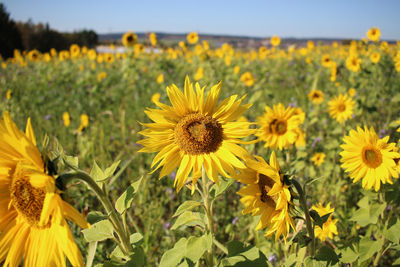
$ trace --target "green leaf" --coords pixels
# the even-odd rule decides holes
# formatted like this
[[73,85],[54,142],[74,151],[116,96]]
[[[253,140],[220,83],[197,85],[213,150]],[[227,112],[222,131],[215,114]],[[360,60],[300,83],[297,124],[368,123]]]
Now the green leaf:
[[117,200],[115,204],[115,207],[117,211],[121,214],[127,210],[130,207],[133,200],[134,195],[137,193],[142,182],[142,180],[144,176],[141,177],[141,178],[131,184],[125,191]]
[[77,169],[78,169],[79,161],[78,157],[64,155],[63,158],[63,162],[64,160],[65,164]]
[[189,211],[185,211],[177,218],[174,224],[171,228],[173,231],[181,226],[186,225],[190,226],[199,225],[205,228],[204,221],[202,218],[200,213],[196,212]]
[[339,252],[341,256],[340,260],[344,263],[352,263],[356,261],[358,259],[359,255],[358,251],[356,251],[353,247],[349,246],[350,247],[346,247],[338,251]]
[[130,238],[130,243],[132,246],[133,247],[139,245],[137,244],[143,240],[143,238],[142,234],[138,233],[135,233],[131,235]]
[[178,216],[184,212],[187,211],[191,210],[196,207],[202,205],[202,203],[197,201],[188,200],[181,204],[177,209],[174,215],[172,216],[174,217]]
[[324,216],[320,217],[320,216],[317,211],[313,210],[311,210],[310,213],[310,215],[316,224],[322,228],[324,223],[328,220],[329,217],[332,213],[325,214]]
[[186,258],[190,259],[193,263],[197,263],[204,253],[205,252],[211,248],[212,244],[212,238],[210,234],[199,237],[196,237],[192,236],[188,239],[187,243],[186,252]]
[[186,254],[187,239],[185,238],[181,238],[174,246],[173,248],[165,252],[162,257],[160,263],[159,267],[174,267],[178,265]]
[[219,185],[215,184],[211,187],[210,191],[210,195],[212,198],[216,198],[217,197],[223,193],[233,184],[235,180],[233,179],[229,179],[221,178],[219,181]]
[[101,169],[97,164],[95,160],[94,163],[90,173],[90,176],[97,182],[104,182],[106,179],[107,178],[104,173]]
[[400,265],[400,258],[396,259],[392,264],[392,266],[396,265]]
[[336,264],[339,262],[339,258],[338,256],[333,249],[327,246],[324,246],[320,248],[316,256],[315,257],[316,260],[326,262],[326,264],[331,266]]
[[87,221],[91,224],[93,224],[100,221],[107,219],[108,217],[102,213],[98,211],[92,211],[88,213],[87,217]]
[[369,224],[376,224],[378,221],[379,217],[383,212],[386,206],[385,204],[381,204],[375,203],[370,205],[367,197],[362,198],[357,204],[360,208],[354,212],[350,220],[358,222],[360,226],[364,227]]
[[82,230],[82,234],[83,233],[86,240],[86,241],[90,242],[97,241],[101,241],[105,240],[109,238],[113,238],[113,227],[110,221],[106,220],[102,220],[102,221],[96,223],[92,225],[91,226],[90,228]]
[[399,244],[400,240],[400,221],[398,218],[395,223],[390,224],[387,228],[384,229],[383,233],[384,237],[394,243]]
[[255,246],[244,246],[244,244],[235,240],[228,243],[227,247],[228,251],[228,257],[222,260],[223,266],[228,266],[245,267],[267,266],[267,259],[263,253]]
[[105,176],[107,177],[105,178],[109,178],[113,176],[115,171],[119,165],[121,161],[119,160],[115,162],[109,167],[105,169],[107,170],[104,171]]
[[376,241],[371,240],[369,237],[364,237],[366,238],[361,239],[359,245],[359,256],[360,262],[362,262],[366,260],[371,259],[375,253],[376,253],[382,248],[383,244],[383,240],[381,239],[380,239]]

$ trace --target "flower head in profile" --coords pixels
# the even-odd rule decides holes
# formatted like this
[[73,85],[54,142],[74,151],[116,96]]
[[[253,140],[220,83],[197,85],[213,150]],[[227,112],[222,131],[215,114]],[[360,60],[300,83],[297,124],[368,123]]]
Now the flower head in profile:
[[266,237],[275,234],[275,241],[282,235],[285,241],[291,228],[295,228],[292,216],[293,210],[293,206],[291,194],[289,187],[283,183],[283,174],[280,173],[280,167],[274,152],[271,153],[269,165],[263,158],[256,156],[255,159],[248,158],[246,161],[247,168],[242,170],[234,178],[245,185],[237,192],[241,197],[240,201],[244,204],[245,208],[241,213],[246,214],[251,213],[253,217],[260,215],[260,220],[255,230],[267,228]]
[[349,135],[344,137],[344,144],[340,145],[343,150],[340,154],[341,156],[342,168],[349,173],[350,178],[353,179],[353,183],[362,180],[362,187],[368,190],[374,187],[375,191],[379,190],[382,183],[393,183],[392,178],[398,178],[398,173],[395,160],[396,159],[400,158],[400,154],[398,153],[394,143],[388,143],[389,136],[380,139],[372,126],[369,130],[367,127],[362,128],[358,127],[357,131],[353,130],[350,131]]
[[81,121],[79,128],[77,130],[78,132],[82,132],[86,127],[87,129],[87,127],[89,123],[89,119],[88,115],[84,114],[81,114],[80,117],[80,123]]
[[122,44],[125,46],[132,46],[136,43],[137,39],[137,35],[133,32],[129,31],[130,32],[127,32],[123,35],[122,40]]
[[9,88],[6,93],[6,99],[9,100],[10,100],[12,96],[12,92]]
[[328,214],[331,214],[322,226],[322,228],[318,225],[315,226],[314,235],[318,238],[323,242],[328,238],[332,239],[334,235],[338,234],[336,223],[337,224],[338,219],[332,219],[334,210],[335,209],[330,207],[330,203],[328,203],[325,207],[321,204],[314,205],[313,204],[312,209],[316,211],[320,217],[322,217]]
[[275,47],[279,45],[281,41],[280,37],[277,36],[277,35],[273,35],[275,36],[272,36],[270,40],[271,44]]
[[199,38],[197,32],[192,32],[187,35],[187,40],[189,44],[195,44],[197,43]]
[[283,104],[279,103],[278,105],[273,105],[273,109],[266,105],[265,111],[263,115],[257,118],[260,128],[256,134],[259,138],[259,140],[265,141],[265,147],[278,148],[281,150],[288,147],[296,142],[299,138],[302,132],[299,128],[299,125],[303,123],[305,118],[305,114],[300,108],[296,108],[292,107],[285,108]]
[[345,95],[341,94],[338,95],[328,102],[330,115],[340,123],[344,123],[347,119],[351,118],[353,114],[355,103],[353,99],[346,94]]
[[367,38],[372,41],[375,42],[379,41],[381,33],[379,28],[375,27],[371,28],[367,31]]
[[149,38],[149,39],[152,46],[156,46],[157,44],[157,37],[155,33],[154,32],[150,33]]
[[68,112],[64,112],[62,116],[63,122],[65,127],[69,127],[70,123],[70,116]]
[[219,103],[218,103],[221,87],[221,83],[214,85],[206,96],[203,88],[197,83],[194,87],[187,76],[186,78],[183,92],[174,84],[166,88],[172,106],[158,102],[154,103],[161,109],[152,109],[148,108],[145,112],[153,123],[141,123],[146,129],[139,133],[147,138],[137,142],[144,146],[139,152],[159,152],[154,158],[151,167],[158,165],[154,170],[161,168],[160,178],[171,173],[174,169],[178,168],[176,173],[174,185],[178,191],[184,186],[188,176],[192,173],[192,190],[194,190],[196,182],[201,175],[201,169],[204,168],[207,175],[212,181],[218,183],[218,173],[229,178],[236,172],[235,168],[245,168],[241,160],[248,156],[248,152],[237,144],[243,142],[239,139],[246,137],[254,133],[249,122],[237,121],[252,104],[242,104],[244,97],[239,98],[235,95],[231,96]]
[[82,256],[75,242],[66,219],[73,221],[83,228],[87,228],[88,224],[80,213],[69,204],[61,199],[59,192],[55,184],[55,179],[47,173],[39,151],[36,146],[36,142],[29,118],[28,120],[25,133],[19,130],[6,111],[0,123],[0,148],[1,152],[0,167],[0,187],[2,193],[0,197],[0,259],[4,266],[17,266],[24,260],[24,266],[65,266],[65,257],[67,257],[72,266],[84,266]]
[[246,71],[248,72],[245,72],[241,75],[240,80],[248,87],[249,87],[253,86],[255,81],[254,82],[254,78],[253,76],[250,72]]
[[317,166],[321,166],[325,159],[326,155],[327,154],[323,153],[320,152],[318,153],[313,154],[313,155],[311,159],[312,162]]
[[308,98],[315,104],[320,104],[322,103],[324,99],[324,95],[322,91],[320,90],[314,90],[316,89],[309,91]]

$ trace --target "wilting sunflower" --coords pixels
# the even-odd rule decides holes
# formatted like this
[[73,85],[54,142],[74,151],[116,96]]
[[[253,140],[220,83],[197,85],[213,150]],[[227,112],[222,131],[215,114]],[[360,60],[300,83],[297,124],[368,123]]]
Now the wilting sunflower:
[[308,95],[308,97],[312,102],[316,104],[320,104],[322,103],[324,99],[324,95],[322,91],[320,90],[311,90]]
[[291,226],[294,230],[294,222],[292,217],[293,209],[293,204],[291,201],[291,194],[288,185],[283,184],[283,174],[280,174],[280,167],[274,152],[272,152],[270,159],[270,163],[265,162],[263,158],[256,156],[256,159],[247,158],[246,163],[248,168],[240,170],[240,174],[236,175],[235,179],[246,185],[237,192],[242,197],[240,201],[245,205],[245,209],[241,213],[246,214],[251,213],[253,217],[260,215],[260,220],[255,230],[267,228],[266,236],[270,236],[275,233],[275,240],[278,240],[281,234],[286,241]]
[[331,239],[333,238],[333,235],[337,235],[338,234],[337,229],[336,222],[337,224],[338,219],[332,219],[332,214],[334,212],[334,208],[330,208],[330,203],[328,203],[325,208],[322,204],[314,205],[311,207],[317,212],[320,217],[322,217],[330,213],[331,213],[331,214],[328,219],[322,226],[322,228],[316,224],[314,232],[315,236],[316,237],[320,239],[320,240],[324,242],[325,241],[327,237]]
[[256,134],[259,138],[261,140],[265,142],[265,147],[278,148],[281,150],[289,146],[297,141],[301,133],[298,126],[304,122],[305,114],[299,109],[291,107],[285,108],[283,104],[279,103],[278,105],[273,105],[272,109],[267,105],[265,109],[265,113],[261,116],[257,118],[258,123],[261,127]]
[[122,44],[125,46],[132,46],[136,43],[137,39],[137,35],[133,32],[129,31],[130,32],[127,32],[123,35],[122,40]]
[[18,129],[6,111],[3,120],[0,119],[0,186],[1,190],[0,201],[0,262],[3,262],[3,266],[18,266],[23,259],[25,266],[65,266],[65,256],[73,266],[83,266],[83,259],[71,233],[66,219],[73,221],[83,228],[89,227],[83,216],[70,205],[62,200],[59,195],[60,191],[55,187],[55,179],[47,174],[40,153],[36,147],[34,132],[28,119],[25,133]]
[[271,37],[270,41],[273,46],[278,46],[280,44],[281,40],[278,36],[275,35]]
[[367,31],[367,38],[372,41],[376,42],[379,41],[381,33],[379,28],[375,27],[372,28]]
[[197,43],[199,38],[197,32],[192,32],[187,35],[187,40],[189,44],[195,44]]
[[352,117],[355,104],[355,102],[347,94],[343,95],[344,94],[339,94],[339,95],[335,97],[330,101],[328,102],[330,115],[340,123],[342,123]]
[[369,190],[373,187],[377,191],[380,189],[381,181],[384,185],[386,182],[392,184],[392,177],[398,178],[398,174],[395,159],[400,158],[400,154],[396,151],[395,143],[388,143],[389,137],[390,136],[380,139],[372,126],[369,130],[367,127],[362,128],[358,127],[356,131],[351,129],[349,136],[344,137],[344,143],[340,147],[344,150],[340,153],[341,157],[342,167],[347,172],[354,183],[362,179],[362,187]]
[[236,144],[242,142],[238,140],[254,133],[249,127],[251,123],[247,122],[235,122],[252,104],[242,104],[244,97],[240,98],[236,95],[230,97],[217,104],[222,83],[213,86],[204,100],[204,87],[202,88],[196,82],[195,89],[186,76],[184,92],[180,90],[174,84],[166,88],[172,107],[159,102],[154,102],[160,109],[149,109],[145,112],[154,123],[141,123],[148,128],[139,133],[147,138],[138,142],[144,146],[139,152],[158,152],[151,165],[152,169],[158,163],[154,171],[162,167],[159,177],[167,175],[178,167],[174,184],[178,191],[182,188],[190,173],[192,173],[192,190],[194,190],[196,182],[201,175],[201,170],[203,166],[209,178],[218,184],[218,172],[228,178],[235,173],[235,168],[245,168],[244,164],[239,160],[248,156],[248,152]]
[[312,155],[311,161],[317,166],[321,166],[324,161],[324,160],[326,156],[326,154],[324,153],[316,153]]

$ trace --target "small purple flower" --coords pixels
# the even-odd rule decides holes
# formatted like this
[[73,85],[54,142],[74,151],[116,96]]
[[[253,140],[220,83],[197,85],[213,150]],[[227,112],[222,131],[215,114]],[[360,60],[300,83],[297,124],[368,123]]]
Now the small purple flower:
[[170,173],[169,176],[172,180],[174,180],[176,176],[176,172],[174,171]]
[[315,147],[317,143],[322,141],[322,138],[320,137],[316,137],[313,142],[311,146],[312,146],[313,149]]
[[379,137],[382,138],[386,136],[387,134],[387,133],[386,129],[381,129],[379,132]]
[[371,237],[370,235],[371,240],[376,241],[376,239],[373,233],[371,233]]
[[239,218],[237,217],[236,217],[232,220],[232,224],[236,224],[238,222]]
[[277,256],[274,254],[270,256],[268,256],[268,261],[272,264],[276,263],[277,261]]
[[43,117],[45,118],[43,119],[48,120],[52,118],[52,115],[48,114]]
[[166,224],[165,222],[163,226],[164,230],[168,230],[171,226],[171,223],[170,222],[166,222]]

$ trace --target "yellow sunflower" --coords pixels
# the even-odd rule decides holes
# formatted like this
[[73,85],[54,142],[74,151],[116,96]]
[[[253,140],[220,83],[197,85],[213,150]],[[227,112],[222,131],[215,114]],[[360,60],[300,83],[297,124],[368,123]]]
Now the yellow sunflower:
[[70,54],[72,58],[75,58],[80,56],[81,49],[80,49],[79,45],[75,44],[72,44],[70,47]]
[[[325,241],[327,237],[331,239],[333,238],[333,235],[337,235],[338,234],[337,229],[336,222],[337,224],[338,219],[332,219],[332,214],[331,214],[328,219],[322,226],[322,228],[316,224],[314,232],[315,236],[316,237],[320,239],[320,240],[324,242]],[[320,217],[324,217],[323,216],[334,212],[334,208],[330,208],[330,203],[328,203],[325,208],[322,204],[314,205],[311,207],[317,212]]]
[[125,46],[132,46],[136,43],[137,39],[137,35],[133,32],[129,31],[130,32],[125,33],[122,38],[122,44]]
[[379,62],[381,57],[380,53],[376,52],[373,52],[370,56],[370,58],[371,62],[375,64]]
[[39,151],[36,147],[35,137],[29,118],[25,134],[16,126],[6,111],[0,121],[0,184],[0,262],[3,262],[3,266],[17,266],[23,261],[25,266],[65,266],[65,256],[73,266],[83,266],[83,259],[71,233],[66,219],[73,221],[83,228],[89,227],[83,216],[70,205],[62,200],[55,185],[55,179],[47,174]]
[[278,36],[275,35],[271,37],[270,41],[273,46],[278,46],[280,44],[281,40]]
[[139,133],[147,138],[138,142],[144,146],[139,152],[159,152],[152,161],[151,168],[158,164],[153,172],[161,167],[160,178],[170,173],[178,167],[174,184],[179,192],[192,172],[192,190],[194,190],[196,182],[201,175],[202,165],[211,180],[218,184],[218,172],[228,178],[235,173],[235,168],[245,168],[244,164],[239,160],[248,156],[248,152],[236,144],[241,143],[240,139],[252,134],[256,131],[249,128],[250,122],[235,122],[252,104],[242,104],[244,97],[239,98],[234,95],[217,104],[222,83],[213,86],[204,100],[204,87],[202,88],[196,82],[195,89],[187,76],[185,80],[184,93],[174,84],[166,88],[172,107],[159,102],[154,102],[160,109],[148,109],[145,113],[155,123],[141,123],[148,128]]
[[157,44],[157,37],[155,33],[154,32],[150,33],[149,38],[149,39],[152,46],[156,46]]
[[68,112],[64,112],[62,115],[63,122],[65,127],[69,127],[70,123],[70,116]]
[[315,104],[320,104],[322,103],[324,99],[324,95],[322,91],[320,90],[311,90],[308,95],[308,98]]
[[291,194],[288,185],[285,185],[282,180],[284,174],[280,174],[280,167],[274,152],[272,152],[270,159],[270,163],[265,162],[263,158],[256,156],[256,159],[247,158],[246,164],[248,168],[240,170],[240,174],[235,175],[235,179],[246,185],[237,192],[241,197],[240,201],[244,204],[245,208],[241,213],[246,214],[251,213],[253,217],[260,215],[260,220],[255,230],[267,229],[266,236],[270,236],[275,233],[275,240],[279,240],[280,234],[286,240],[290,227],[294,229],[294,222],[292,217],[293,209],[293,204],[291,201]]
[[246,71],[248,72],[243,73],[240,78],[241,81],[248,87],[249,87],[253,86],[255,81],[254,82],[254,78],[253,76],[250,72]]
[[326,155],[325,153],[316,153],[312,156],[311,161],[317,166],[321,166],[325,159]]
[[350,131],[349,135],[344,137],[344,143],[340,147],[344,150],[340,153],[341,157],[342,167],[347,172],[354,183],[362,179],[362,187],[369,190],[373,187],[377,191],[380,189],[381,181],[383,184],[388,183],[393,184],[392,177],[398,178],[398,173],[395,160],[396,159],[400,158],[400,154],[396,151],[395,143],[388,143],[389,137],[390,136],[380,139],[372,126],[369,130],[367,127],[362,128],[358,127],[357,131],[353,130]]
[[283,104],[279,103],[278,105],[274,105],[272,109],[268,106],[265,108],[265,112],[262,116],[258,117],[258,123],[261,127],[256,134],[259,138],[261,140],[265,142],[265,147],[278,148],[281,150],[287,147],[296,142],[299,138],[301,134],[299,130],[299,125],[303,123],[305,116],[304,112],[297,108],[289,107],[286,109]]
[[347,94],[343,95],[344,94],[339,94],[339,95],[333,98],[332,100],[328,102],[330,115],[340,123],[344,122],[348,119],[352,117],[354,109],[355,103]]
[[324,54],[321,59],[322,66],[325,67],[331,67],[333,61],[332,60],[329,54]]
[[361,59],[356,56],[358,55],[350,55],[346,60],[346,65],[347,69],[348,69],[353,72],[358,72],[360,70],[361,66]]
[[195,44],[197,43],[199,38],[197,32],[192,32],[187,35],[187,40],[189,44]]
[[375,27],[372,28],[367,31],[367,38],[372,41],[376,42],[379,41],[381,33],[379,28]]
[[34,49],[34,50],[29,51],[28,56],[29,60],[32,61],[37,62],[39,60],[40,56],[40,54],[38,50]]

